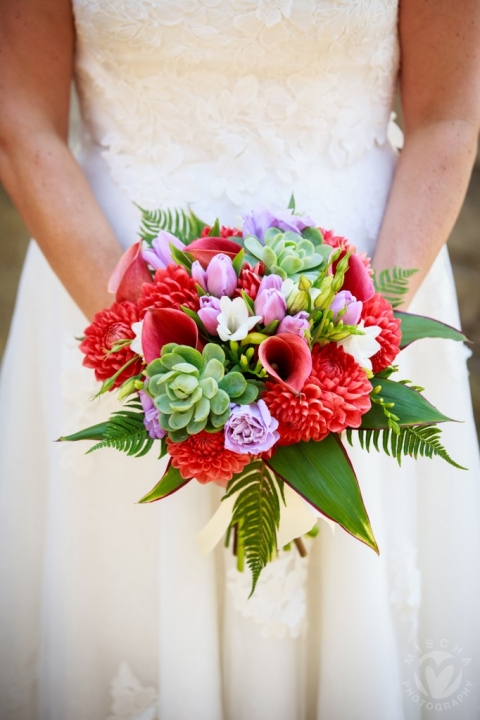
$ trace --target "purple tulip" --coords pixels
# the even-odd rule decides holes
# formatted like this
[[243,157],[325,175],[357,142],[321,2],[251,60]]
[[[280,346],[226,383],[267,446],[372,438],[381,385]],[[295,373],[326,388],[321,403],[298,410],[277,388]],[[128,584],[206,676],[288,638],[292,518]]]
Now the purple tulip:
[[282,278],[279,275],[271,274],[263,277],[260,284],[258,289],[257,294],[258,295],[263,291],[267,289],[275,289],[279,291],[281,290],[283,282]]
[[231,413],[224,427],[225,439],[225,448],[233,452],[245,454],[255,454],[266,452],[279,440],[278,421],[272,417],[266,404],[262,399],[257,402],[247,405],[236,405],[232,407]]
[[145,415],[144,424],[151,438],[156,439],[161,439],[166,435],[166,431],[162,429],[159,423],[159,412],[149,395],[144,391],[140,389],[139,394],[140,399]]
[[212,335],[217,335],[218,317],[221,311],[219,298],[211,296],[204,296],[200,298],[200,308],[198,312],[198,315],[202,321],[208,333]]
[[152,248],[142,250],[142,257],[150,266],[156,270],[165,268],[168,264],[172,263],[172,257],[170,247],[170,243],[174,245],[177,249],[183,250],[185,247],[184,243],[174,236],[166,231],[162,230],[152,243]]
[[238,280],[236,273],[233,267],[231,258],[224,254],[218,254],[211,259],[206,271],[206,284],[208,292],[218,298],[225,296],[231,297],[236,289]]
[[199,261],[195,260],[192,264],[191,271],[191,276],[195,281],[206,293],[207,291],[207,279],[206,272],[203,268]]
[[277,320],[281,321],[285,317],[287,309],[285,299],[280,291],[274,288],[270,288],[262,291],[261,293],[257,294],[254,305],[255,315],[262,316],[265,325],[269,325],[272,321]]
[[304,339],[306,334],[310,329],[309,316],[308,312],[301,311],[294,315],[286,315],[277,328],[277,333],[292,333],[297,335]]
[[265,231],[272,227],[285,231],[292,231],[300,234],[304,228],[316,226],[314,222],[310,217],[306,216],[301,217],[293,214],[290,209],[279,211],[274,214],[270,211],[266,209],[259,209],[243,216],[243,237],[250,235],[254,235],[263,243]]
[[363,303],[355,298],[350,291],[341,291],[336,294],[331,304],[329,309],[333,311],[335,321],[336,321],[340,312],[346,308],[346,312],[338,319],[341,319],[345,325],[357,325],[360,319],[361,313],[362,313]]

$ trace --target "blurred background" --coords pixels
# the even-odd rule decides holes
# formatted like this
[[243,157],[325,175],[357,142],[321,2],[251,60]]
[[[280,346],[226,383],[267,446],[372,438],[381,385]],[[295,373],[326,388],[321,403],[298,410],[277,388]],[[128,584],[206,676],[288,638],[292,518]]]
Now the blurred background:
[[[453,266],[459,301],[463,332],[474,342],[471,347],[473,354],[469,361],[470,377],[477,427],[480,431],[480,150],[479,152],[464,205],[448,244]],[[0,257],[0,359],[4,351],[13,310],[19,277],[29,238],[28,233],[21,219],[0,184],[0,241],[2,249]]]

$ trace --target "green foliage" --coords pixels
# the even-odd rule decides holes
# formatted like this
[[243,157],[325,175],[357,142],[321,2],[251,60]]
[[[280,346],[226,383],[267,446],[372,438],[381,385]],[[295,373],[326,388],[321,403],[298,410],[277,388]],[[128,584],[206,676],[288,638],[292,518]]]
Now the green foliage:
[[234,505],[230,527],[237,526],[237,553],[245,557],[252,574],[252,587],[250,597],[254,591],[261,572],[268,562],[272,560],[276,551],[276,538],[280,520],[280,501],[283,488],[279,489],[282,483],[276,479],[275,474],[259,459],[249,464],[243,471],[232,478],[227,487],[225,498],[238,493]]
[[[400,466],[402,457],[407,455],[416,459],[420,456],[431,458],[435,456],[440,457],[453,466],[459,469],[466,469],[452,459],[440,441],[441,429],[434,425],[412,426],[400,427],[398,433],[389,428],[373,430],[358,430],[358,436],[361,447],[369,452],[372,446],[379,452],[383,450],[386,454],[395,458]],[[352,438],[353,434],[352,429],[347,429],[347,441],[353,446]]]
[[380,272],[379,277],[375,272],[374,279],[374,283],[376,292],[382,294],[385,298],[394,308],[400,305],[404,296],[408,292],[409,278],[418,271],[415,269],[407,269],[395,267],[391,269],[386,269]]
[[191,481],[182,477],[179,470],[173,467],[170,461],[165,473],[159,482],[155,486],[155,487],[139,500],[139,504],[150,503],[164,498],[172,494]]
[[401,321],[401,331],[402,335],[400,348],[406,347],[414,341],[426,338],[438,338],[449,339],[457,341],[469,341],[467,337],[460,331],[446,324],[428,317],[397,311],[394,316]]
[[143,422],[144,418],[143,412],[139,412],[129,409],[118,411],[113,413],[105,425],[104,435],[102,440],[87,451],[87,454],[102,448],[113,448],[125,453],[130,456],[140,457],[146,454],[150,450],[153,445],[154,440],[150,437]]
[[162,229],[172,234],[186,244],[188,244],[200,236],[202,231],[206,224],[202,221],[190,210],[187,214],[183,209],[167,210],[146,210],[137,205],[142,214],[142,220],[139,235],[150,245]]

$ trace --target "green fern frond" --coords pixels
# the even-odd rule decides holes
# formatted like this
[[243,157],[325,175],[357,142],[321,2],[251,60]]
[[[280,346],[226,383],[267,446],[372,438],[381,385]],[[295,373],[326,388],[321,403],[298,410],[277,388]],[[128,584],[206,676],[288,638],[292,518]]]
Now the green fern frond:
[[418,271],[415,269],[407,269],[395,267],[394,268],[382,270],[379,275],[376,272],[373,279],[376,292],[382,294],[385,298],[394,308],[400,305],[404,296],[408,292],[409,278]]
[[254,461],[247,466],[242,473],[238,474],[228,483],[226,497],[238,493],[234,505],[230,527],[236,526],[237,530],[238,544],[237,550],[245,554],[246,560],[252,574],[252,586],[250,597],[254,592],[257,582],[262,570],[273,557],[276,550],[276,538],[280,520],[280,502],[283,491],[281,484],[263,461]]
[[166,210],[146,210],[137,205],[142,214],[142,220],[139,235],[150,245],[162,229],[172,234],[186,244],[188,244],[200,236],[203,229],[206,225],[193,212],[189,211],[188,214],[182,209]]
[[[438,456],[457,469],[467,469],[454,461],[450,456],[440,441],[441,429],[435,425],[425,426],[400,426],[399,433],[394,432],[391,428],[372,430],[361,429],[357,431],[360,444],[363,449],[369,452],[372,446],[378,451],[382,450],[388,455],[394,457],[401,467],[402,456],[410,456],[416,459],[420,456],[431,458]],[[346,434],[348,442],[353,446],[353,429],[348,429]]]
[[[125,453],[130,456],[140,457],[146,454],[150,450],[153,445],[154,440],[150,437],[143,422],[144,416],[143,412],[135,412],[131,410],[123,410],[113,413],[107,422],[107,426],[104,434],[104,439],[88,450],[87,454],[102,448],[113,448]],[[136,402],[128,404],[132,407],[138,407],[138,404]]]

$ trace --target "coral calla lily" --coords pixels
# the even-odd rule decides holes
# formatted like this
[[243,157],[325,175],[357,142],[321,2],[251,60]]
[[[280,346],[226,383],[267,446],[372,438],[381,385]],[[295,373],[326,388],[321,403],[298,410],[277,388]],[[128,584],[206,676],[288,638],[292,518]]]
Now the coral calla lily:
[[206,237],[195,240],[187,246],[186,251],[206,269],[211,260],[219,254],[227,255],[232,261],[242,248],[239,244],[226,238],[212,237]]
[[136,302],[141,294],[143,283],[151,283],[152,277],[147,264],[141,253],[141,240],[128,248],[120,259],[111,276],[108,285],[108,292],[115,293],[117,302],[123,302],[125,301]]
[[198,331],[197,326],[193,319],[180,310],[163,308],[149,311],[145,314],[142,332],[142,347],[145,360],[147,364],[160,357],[163,346],[171,342],[183,345],[187,345],[195,348],[198,344]]
[[295,392],[300,392],[306,380],[310,376],[312,369],[312,357],[309,347],[299,336],[292,333],[281,333],[264,340],[259,347],[259,359],[269,375]]

